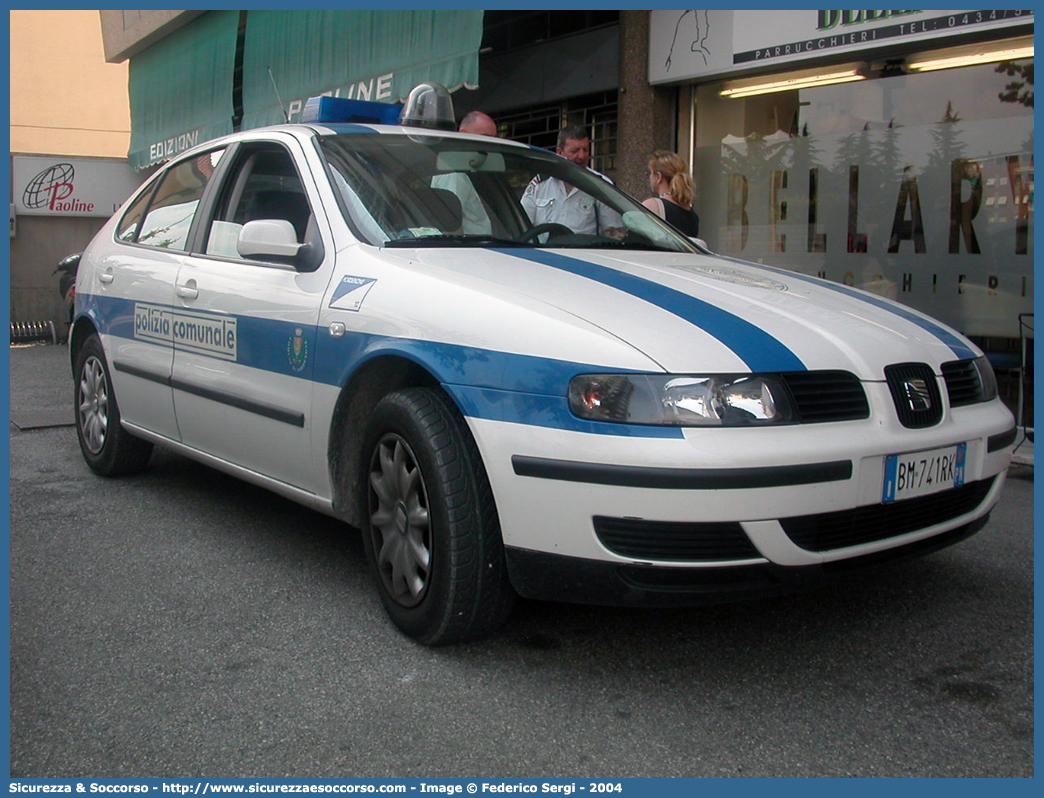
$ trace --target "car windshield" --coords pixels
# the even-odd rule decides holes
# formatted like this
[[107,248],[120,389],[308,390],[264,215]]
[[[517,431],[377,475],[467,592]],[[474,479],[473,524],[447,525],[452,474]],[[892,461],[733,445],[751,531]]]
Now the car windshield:
[[341,207],[356,234],[372,245],[394,247],[444,247],[448,246],[511,247],[628,248],[682,252],[697,251],[693,243],[599,175],[548,151],[496,141],[452,136],[409,134],[343,134],[323,137],[320,142]]

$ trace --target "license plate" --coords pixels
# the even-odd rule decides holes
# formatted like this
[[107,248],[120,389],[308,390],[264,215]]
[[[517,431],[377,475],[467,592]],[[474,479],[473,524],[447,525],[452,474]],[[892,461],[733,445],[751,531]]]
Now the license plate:
[[933,450],[888,456],[886,460],[883,493],[883,502],[887,503],[930,494],[964,485],[965,466],[967,443]]

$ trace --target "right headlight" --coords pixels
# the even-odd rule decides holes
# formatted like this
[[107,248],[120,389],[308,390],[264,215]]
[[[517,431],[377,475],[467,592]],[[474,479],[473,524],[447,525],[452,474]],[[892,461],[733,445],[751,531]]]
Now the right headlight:
[[780,378],[774,375],[618,375],[590,374],[572,378],[569,388],[569,403],[574,414],[588,420],[622,423],[682,426],[745,426],[790,423],[794,417],[789,395]]

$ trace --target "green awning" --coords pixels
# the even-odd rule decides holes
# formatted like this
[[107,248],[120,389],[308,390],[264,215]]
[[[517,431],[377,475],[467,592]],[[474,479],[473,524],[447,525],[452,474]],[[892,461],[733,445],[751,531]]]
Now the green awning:
[[323,10],[319,11],[250,11],[247,20],[243,60],[243,129],[284,122],[284,110],[294,122],[308,97],[326,93],[349,98],[391,102],[402,101],[417,82],[436,81],[450,89],[478,87],[478,54],[483,32],[482,10]]
[[[242,46],[242,129],[284,122],[284,111],[295,121],[307,97],[323,94],[378,101],[399,102],[421,81],[437,81],[451,90],[478,86],[478,51],[482,40],[482,10],[383,11],[325,10],[277,11],[248,11]],[[136,170],[165,160],[193,145],[233,131],[233,99],[240,11],[208,11],[131,58],[130,87],[132,130],[129,161]]]
[[209,11],[131,58],[129,73],[129,90],[132,125],[131,141],[128,157],[133,168],[138,169],[165,160],[195,144],[231,132],[233,128],[233,79],[239,19],[239,11]]

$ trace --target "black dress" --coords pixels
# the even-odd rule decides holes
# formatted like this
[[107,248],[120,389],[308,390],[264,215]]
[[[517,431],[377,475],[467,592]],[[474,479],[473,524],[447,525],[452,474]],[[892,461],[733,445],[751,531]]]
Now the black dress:
[[665,220],[686,235],[694,237],[698,236],[699,224],[699,218],[695,211],[691,209],[687,210],[669,200],[662,200],[665,214]]

